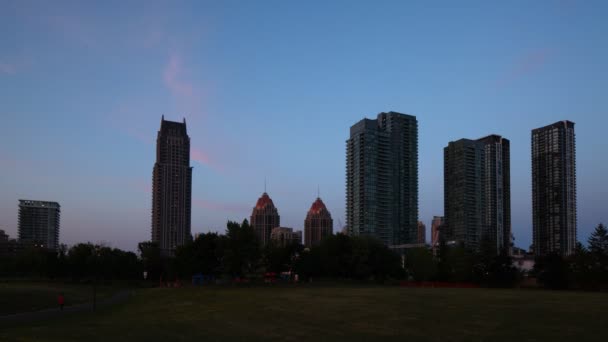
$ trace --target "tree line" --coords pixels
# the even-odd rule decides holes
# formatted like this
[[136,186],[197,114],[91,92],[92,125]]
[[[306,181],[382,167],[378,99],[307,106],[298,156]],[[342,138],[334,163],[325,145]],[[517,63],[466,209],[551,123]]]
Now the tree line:
[[552,289],[606,290],[608,290],[608,230],[603,224],[599,224],[591,235],[588,240],[588,247],[583,246],[580,242],[577,244],[574,253],[568,257],[564,257],[556,253],[541,257],[536,258],[534,273],[538,280],[544,287]]
[[[489,241],[482,241],[477,251],[469,250],[461,246],[447,246],[443,240],[435,254],[428,248],[414,248],[396,253],[374,238],[336,234],[325,239],[317,246],[306,248],[300,244],[282,246],[272,243],[262,248],[253,229],[245,219],[242,223],[228,222],[225,234],[211,233],[202,234],[188,244],[177,248],[173,257],[164,258],[157,244],[147,241],[138,244],[138,254],[97,244],[81,243],[68,248],[63,244],[57,252],[34,247],[25,248],[15,255],[0,255],[0,276],[42,277],[78,280],[142,280],[144,272],[149,281],[176,280],[189,281],[193,275],[200,274],[218,281],[230,282],[239,279],[259,280],[269,273],[279,274],[285,272],[298,275],[302,281],[323,278],[384,282],[394,280],[471,283],[489,287],[513,287],[519,284],[523,276],[514,265],[512,257],[505,250],[497,255]],[[556,254],[536,259],[535,267],[530,276],[535,277],[543,287],[556,289],[608,290],[608,231],[600,223],[589,239],[587,248],[579,243],[574,254],[568,257],[562,257]]]

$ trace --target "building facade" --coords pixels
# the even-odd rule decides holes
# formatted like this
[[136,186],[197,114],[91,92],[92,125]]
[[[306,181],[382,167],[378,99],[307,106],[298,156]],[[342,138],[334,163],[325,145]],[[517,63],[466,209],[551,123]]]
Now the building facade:
[[533,237],[534,253],[541,256],[553,253],[558,253],[564,256],[572,254],[575,248],[577,231],[576,176],[576,155],[574,123],[570,121],[561,121],[544,127],[532,130],[532,187],[533,221]]
[[482,232],[486,230],[486,210],[485,167],[485,157],[484,144],[478,141],[466,139],[451,142],[444,149],[444,193],[445,235],[446,241],[454,241],[466,248],[477,249],[481,240]]
[[442,216],[433,216],[433,217],[431,225],[431,245],[434,249],[438,247],[439,245],[440,240],[441,228],[443,226],[444,222],[444,217]]
[[291,228],[285,227],[276,227],[272,229],[270,239],[275,245],[279,246],[284,247],[295,244],[302,245],[302,231],[295,231]]
[[269,195],[265,191],[257,201],[256,205],[253,209],[251,216],[251,225],[255,232],[258,240],[263,247],[268,244],[271,238],[271,234],[273,229],[280,226],[280,217],[278,211]]
[[308,212],[304,223],[305,245],[307,247],[318,246],[323,239],[333,234],[333,221],[330,213],[321,199],[317,198]]
[[388,245],[399,245],[417,242],[418,202],[418,124],[415,116],[393,112],[377,114],[377,120],[363,119],[350,128],[350,137],[346,144],[346,224],[349,235],[361,235],[374,236]]
[[496,249],[497,253],[504,251],[509,255],[511,248],[511,213],[510,190],[510,141],[498,135],[491,135],[477,140],[484,143],[485,157],[485,173],[486,206],[485,215],[486,213],[487,237],[489,241]]
[[176,248],[183,245],[191,240],[191,208],[192,186],[192,168],[190,164],[190,139],[187,133],[187,128],[185,120],[181,123],[164,120],[164,115],[161,120],[161,127],[157,134],[156,155],[156,162],[153,169],[152,194],[152,241],[158,243],[163,255],[168,256],[173,255]]
[[483,240],[494,248],[497,254],[503,251],[509,253],[511,242],[510,178],[510,141],[498,135],[491,135],[477,140],[462,139],[451,143],[444,149],[444,180],[445,236],[446,240],[462,244],[467,248],[478,249]]
[[57,250],[59,246],[60,220],[60,205],[56,202],[29,200],[19,200],[18,236],[20,244],[27,245],[33,245],[53,250]]
[[421,244],[425,244],[426,242],[426,227],[424,223],[420,221],[418,221],[417,229],[417,242],[415,243]]

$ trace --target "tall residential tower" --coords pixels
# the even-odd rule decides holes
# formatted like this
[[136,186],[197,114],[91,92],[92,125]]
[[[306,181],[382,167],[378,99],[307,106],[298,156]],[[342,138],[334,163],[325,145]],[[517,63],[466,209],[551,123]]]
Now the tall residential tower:
[[377,120],[363,119],[350,128],[350,138],[347,142],[346,174],[346,216],[348,233],[352,235],[365,235],[377,237],[387,245],[395,245],[415,243],[417,239],[418,205],[418,124],[415,116],[393,112],[377,114]]
[[192,168],[190,164],[190,139],[188,135],[185,120],[181,123],[164,120],[164,115],[161,120],[161,126],[157,136],[156,155],[156,162],[153,169],[152,195],[152,241],[158,243],[164,256],[172,255],[177,247],[183,245],[191,240],[191,206],[192,184]]
[[56,202],[28,200],[19,200],[18,236],[21,243],[25,245],[34,245],[45,248],[55,250],[59,247],[60,213],[60,205]]
[[482,236],[482,232],[486,230],[486,205],[485,158],[484,143],[468,139],[462,139],[450,143],[444,149],[444,199],[445,229],[441,229],[446,241],[454,241],[471,249],[478,249]]
[[576,178],[576,157],[574,123],[570,121],[561,121],[544,127],[532,130],[532,191],[533,213],[533,238],[534,254],[543,256],[552,253],[558,253],[564,256],[572,254],[575,248],[577,231]]
[[482,240],[491,244],[497,254],[503,251],[509,254],[511,238],[510,185],[510,141],[498,135],[492,135],[476,140],[463,139],[450,143],[444,150],[444,182],[445,234],[441,233],[446,239],[458,242],[471,249],[478,249]]

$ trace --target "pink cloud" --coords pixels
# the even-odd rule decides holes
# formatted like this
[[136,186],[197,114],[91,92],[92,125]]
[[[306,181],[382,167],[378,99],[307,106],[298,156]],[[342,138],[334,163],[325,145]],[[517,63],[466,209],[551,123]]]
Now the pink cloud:
[[224,170],[223,166],[218,163],[210,158],[209,154],[202,150],[195,148],[191,148],[191,159],[203,165],[208,166],[220,172]]
[[517,79],[530,74],[542,67],[552,55],[552,51],[548,49],[538,49],[530,52],[524,55],[518,60],[514,64],[506,74],[500,79],[496,83],[498,87],[504,86],[516,80]]
[[11,74],[15,74],[17,71],[17,66],[13,64],[5,63],[0,61],[0,73]]
[[188,82],[181,79],[183,72],[183,67],[181,57],[175,53],[171,53],[169,59],[168,63],[165,68],[163,72],[163,78],[165,85],[173,94],[175,96],[186,98],[192,98],[194,94],[194,88],[192,84]]

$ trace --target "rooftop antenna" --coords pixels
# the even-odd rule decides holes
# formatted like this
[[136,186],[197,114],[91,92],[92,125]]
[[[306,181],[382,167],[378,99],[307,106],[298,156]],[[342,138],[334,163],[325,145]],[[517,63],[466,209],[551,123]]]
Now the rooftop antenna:
[[320,187],[318,184],[317,189],[317,198],[320,198]]
[[264,193],[266,193],[266,189],[267,185],[266,182],[267,184],[266,177],[265,175],[264,182]]

